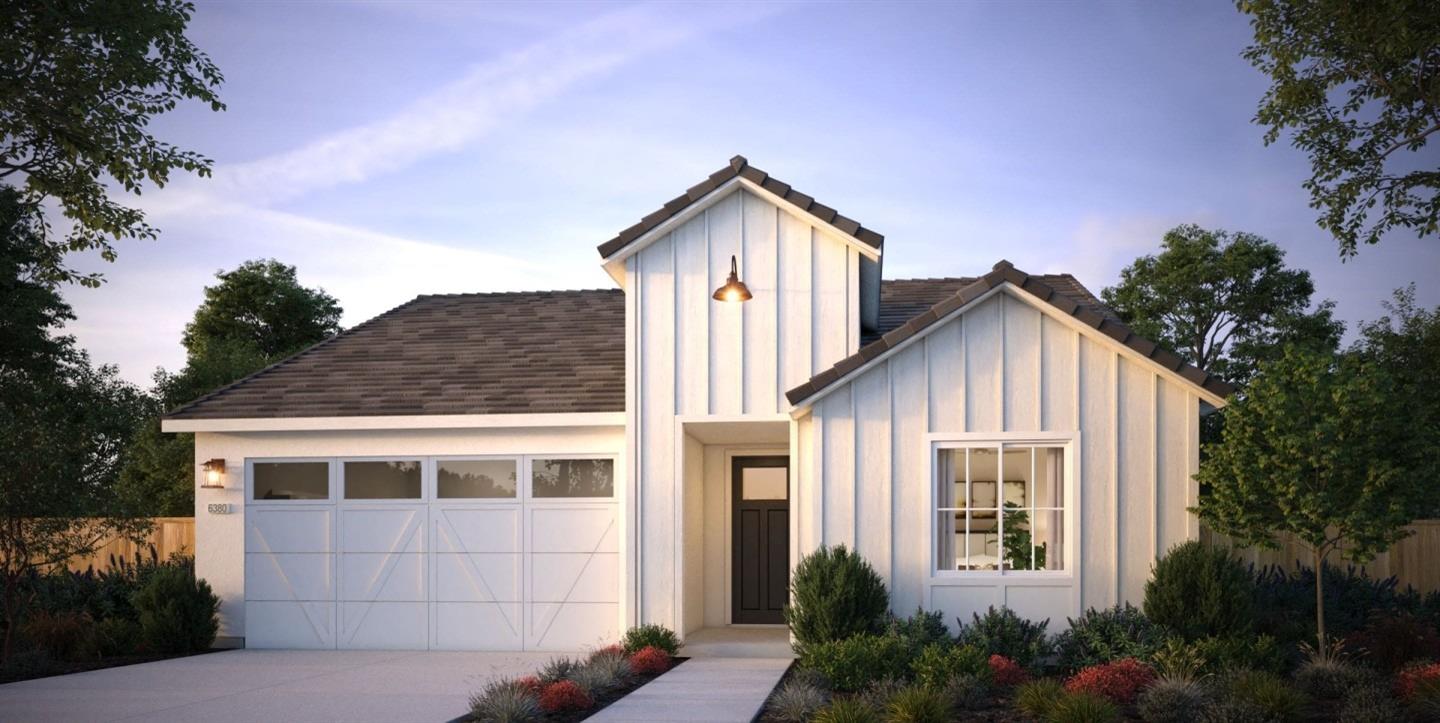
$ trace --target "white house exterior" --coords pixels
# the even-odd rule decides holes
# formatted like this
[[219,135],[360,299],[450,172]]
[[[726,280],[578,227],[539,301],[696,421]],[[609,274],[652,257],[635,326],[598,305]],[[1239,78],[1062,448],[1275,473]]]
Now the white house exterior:
[[[656,621],[688,634],[702,628],[779,624],[791,566],[816,546],[844,543],[860,551],[887,580],[896,612],[941,608],[950,620],[1002,603],[1029,617],[1060,620],[1089,607],[1138,600],[1156,554],[1199,533],[1193,515],[1200,415],[1223,404],[1230,387],[1134,334],[1071,276],[1029,276],[1002,262],[982,278],[881,281],[883,238],[738,158],[600,248],[602,263],[622,290],[423,297],[170,414],[165,430],[196,433],[197,481],[218,475],[222,486],[197,489],[197,567],[223,599],[221,636],[250,647],[497,649],[574,649],[614,640],[628,624]],[[731,270],[731,259],[753,299],[731,303],[711,298]]]

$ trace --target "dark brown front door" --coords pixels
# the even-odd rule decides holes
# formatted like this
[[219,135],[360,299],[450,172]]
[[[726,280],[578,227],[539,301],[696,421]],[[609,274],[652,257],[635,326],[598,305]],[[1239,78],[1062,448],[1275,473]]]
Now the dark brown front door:
[[788,498],[788,458],[783,456],[735,457],[732,463],[733,510],[732,551],[732,623],[749,624],[780,624],[784,622],[783,609],[788,600],[789,503]]

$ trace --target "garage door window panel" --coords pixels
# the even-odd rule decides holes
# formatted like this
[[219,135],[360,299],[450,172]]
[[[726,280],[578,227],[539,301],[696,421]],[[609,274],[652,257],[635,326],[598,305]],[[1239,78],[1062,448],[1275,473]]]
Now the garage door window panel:
[[329,461],[305,460],[301,461],[277,461],[255,462],[250,464],[249,475],[251,483],[251,500],[258,502],[281,501],[328,501],[330,497],[330,465]]
[[537,499],[612,499],[614,495],[614,459],[592,458],[536,458],[531,459],[531,497]]
[[343,480],[344,496],[346,500],[378,500],[421,499],[422,481],[422,465],[420,460],[383,460],[343,461]]
[[517,500],[518,494],[519,460],[515,458],[482,458],[478,459],[443,459],[436,462],[436,498],[441,499],[468,499],[492,501]]

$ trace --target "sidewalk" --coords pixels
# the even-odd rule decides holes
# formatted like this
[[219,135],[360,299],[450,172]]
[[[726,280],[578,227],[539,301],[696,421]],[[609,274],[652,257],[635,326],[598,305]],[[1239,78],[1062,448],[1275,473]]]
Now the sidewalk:
[[750,723],[760,711],[770,693],[793,661],[788,658],[697,658],[692,658],[602,710],[588,720],[598,723],[632,721],[670,721]]

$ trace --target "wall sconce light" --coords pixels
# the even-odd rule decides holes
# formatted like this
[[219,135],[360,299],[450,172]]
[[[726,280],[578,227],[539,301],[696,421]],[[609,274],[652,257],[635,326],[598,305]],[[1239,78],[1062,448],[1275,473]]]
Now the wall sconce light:
[[732,254],[731,265],[731,271],[725,284],[717,289],[712,296],[714,300],[725,302],[743,302],[751,299],[752,295],[744,283],[739,279],[738,274],[736,257]]
[[205,474],[204,481],[201,485],[202,488],[211,489],[220,489],[224,487],[225,460],[217,458],[206,461],[202,466]]

